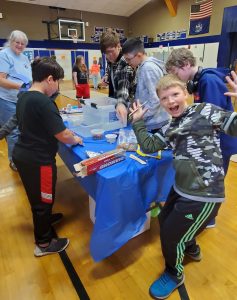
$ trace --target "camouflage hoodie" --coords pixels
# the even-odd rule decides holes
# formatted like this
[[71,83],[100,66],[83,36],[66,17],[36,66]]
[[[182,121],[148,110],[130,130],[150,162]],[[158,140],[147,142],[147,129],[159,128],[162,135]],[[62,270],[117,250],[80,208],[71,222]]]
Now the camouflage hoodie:
[[169,147],[173,149],[174,159],[174,166],[176,173],[174,187],[177,193],[186,198],[192,200],[206,202],[223,202],[225,197],[224,186],[224,171],[222,165],[222,156],[220,148],[219,131],[223,131],[230,135],[237,136],[237,113],[224,110],[211,104],[202,103],[189,106],[180,117],[172,119],[170,123],[154,135],[150,135],[145,128],[144,121],[134,122],[133,127],[139,143],[142,149],[146,153],[153,153],[164,148]]

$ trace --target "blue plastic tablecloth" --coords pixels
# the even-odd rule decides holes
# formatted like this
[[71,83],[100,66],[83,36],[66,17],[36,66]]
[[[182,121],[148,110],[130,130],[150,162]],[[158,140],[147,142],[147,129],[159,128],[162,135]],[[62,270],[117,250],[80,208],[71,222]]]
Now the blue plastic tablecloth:
[[[174,180],[174,171],[172,165],[172,152],[167,150],[162,152],[162,159],[140,157],[148,162],[146,165],[142,165],[128,157],[131,152],[127,152],[125,160],[109,167],[99,171],[95,174],[82,178],[76,177],[87,193],[96,201],[95,218],[96,218],[90,243],[90,249],[92,257],[95,261],[99,261],[107,257],[117,250],[136,234],[143,225],[146,220],[146,210],[152,201],[165,201]],[[86,158],[85,150],[97,152],[103,151],[104,152],[114,149],[117,144],[109,144],[104,140],[96,141],[91,138],[84,138],[85,147],[77,146],[73,148],[60,143],[59,152],[60,156],[71,172],[75,172],[72,165]]]

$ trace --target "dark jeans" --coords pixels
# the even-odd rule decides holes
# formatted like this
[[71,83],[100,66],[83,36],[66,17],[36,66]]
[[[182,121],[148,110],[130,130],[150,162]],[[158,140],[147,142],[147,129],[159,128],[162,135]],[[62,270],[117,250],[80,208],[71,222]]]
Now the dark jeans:
[[220,207],[221,203],[202,202],[189,200],[180,196],[172,189],[165,204],[158,217],[160,225],[160,236],[163,255],[165,259],[166,269],[171,275],[180,276],[183,272],[183,264],[184,252],[186,248],[195,248],[196,244],[195,237],[201,233],[209,222],[211,220],[216,216]]
[[[0,98],[0,126],[2,126],[15,114],[16,110],[16,103],[10,102]],[[12,159],[12,155],[15,143],[16,143],[19,135],[19,131],[17,126],[16,128],[11,131],[7,136],[6,139],[8,147],[8,158],[10,162]]]
[[29,200],[31,207],[33,217],[34,231],[35,240],[36,244],[41,244],[46,243],[51,241],[53,234],[50,220],[52,212],[52,207],[54,202],[55,194],[55,188],[57,176],[57,169],[56,164],[46,165],[48,166],[42,166],[28,165],[24,163],[18,161],[13,158],[13,160],[17,168]]

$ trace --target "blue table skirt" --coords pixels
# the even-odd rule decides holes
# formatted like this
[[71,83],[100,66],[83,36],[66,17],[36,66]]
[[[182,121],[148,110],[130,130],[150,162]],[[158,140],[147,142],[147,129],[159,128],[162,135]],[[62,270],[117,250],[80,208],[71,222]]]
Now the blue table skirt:
[[[141,157],[148,162],[144,166],[128,157],[131,152],[127,152],[127,156],[125,160],[84,178],[77,178],[81,185],[86,191],[96,202],[95,217],[96,219],[90,243],[90,249],[92,257],[95,261],[99,261],[107,257],[113,253],[126,243],[130,238],[140,230],[146,220],[146,211],[152,201],[165,201],[174,180],[174,171],[172,165],[172,151],[162,151],[162,159],[148,158]],[[88,150],[97,152],[101,151],[105,152],[115,148],[115,144],[108,144],[105,140],[97,141],[88,138],[84,139],[85,147],[78,146],[73,148],[60,144],[59,149],[59,155],[73,174],[74,170],[72,165],[86,158],[85,150]]]

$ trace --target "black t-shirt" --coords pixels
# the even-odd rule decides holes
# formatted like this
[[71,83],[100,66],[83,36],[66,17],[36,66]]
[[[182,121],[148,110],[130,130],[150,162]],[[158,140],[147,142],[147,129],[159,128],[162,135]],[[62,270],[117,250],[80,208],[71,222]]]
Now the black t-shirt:
[[59,133],[66,129],[55,102],[45,95],[37,91],[29,91],[20,95],[17,104],[16,111],[16,115],[20,132],[20,135],[13,151],[13,158],[29,164],[46,165],[55,162],[55,158],[58,148],[58,142],[54,135]]
[[88,83],[88,74],[89,73],[85,72],[80,71],[80,70],[76,64],[75,66],[74,64],[73,69],[72,71],[77,73],[77,80],[78,84],[84,84]]

